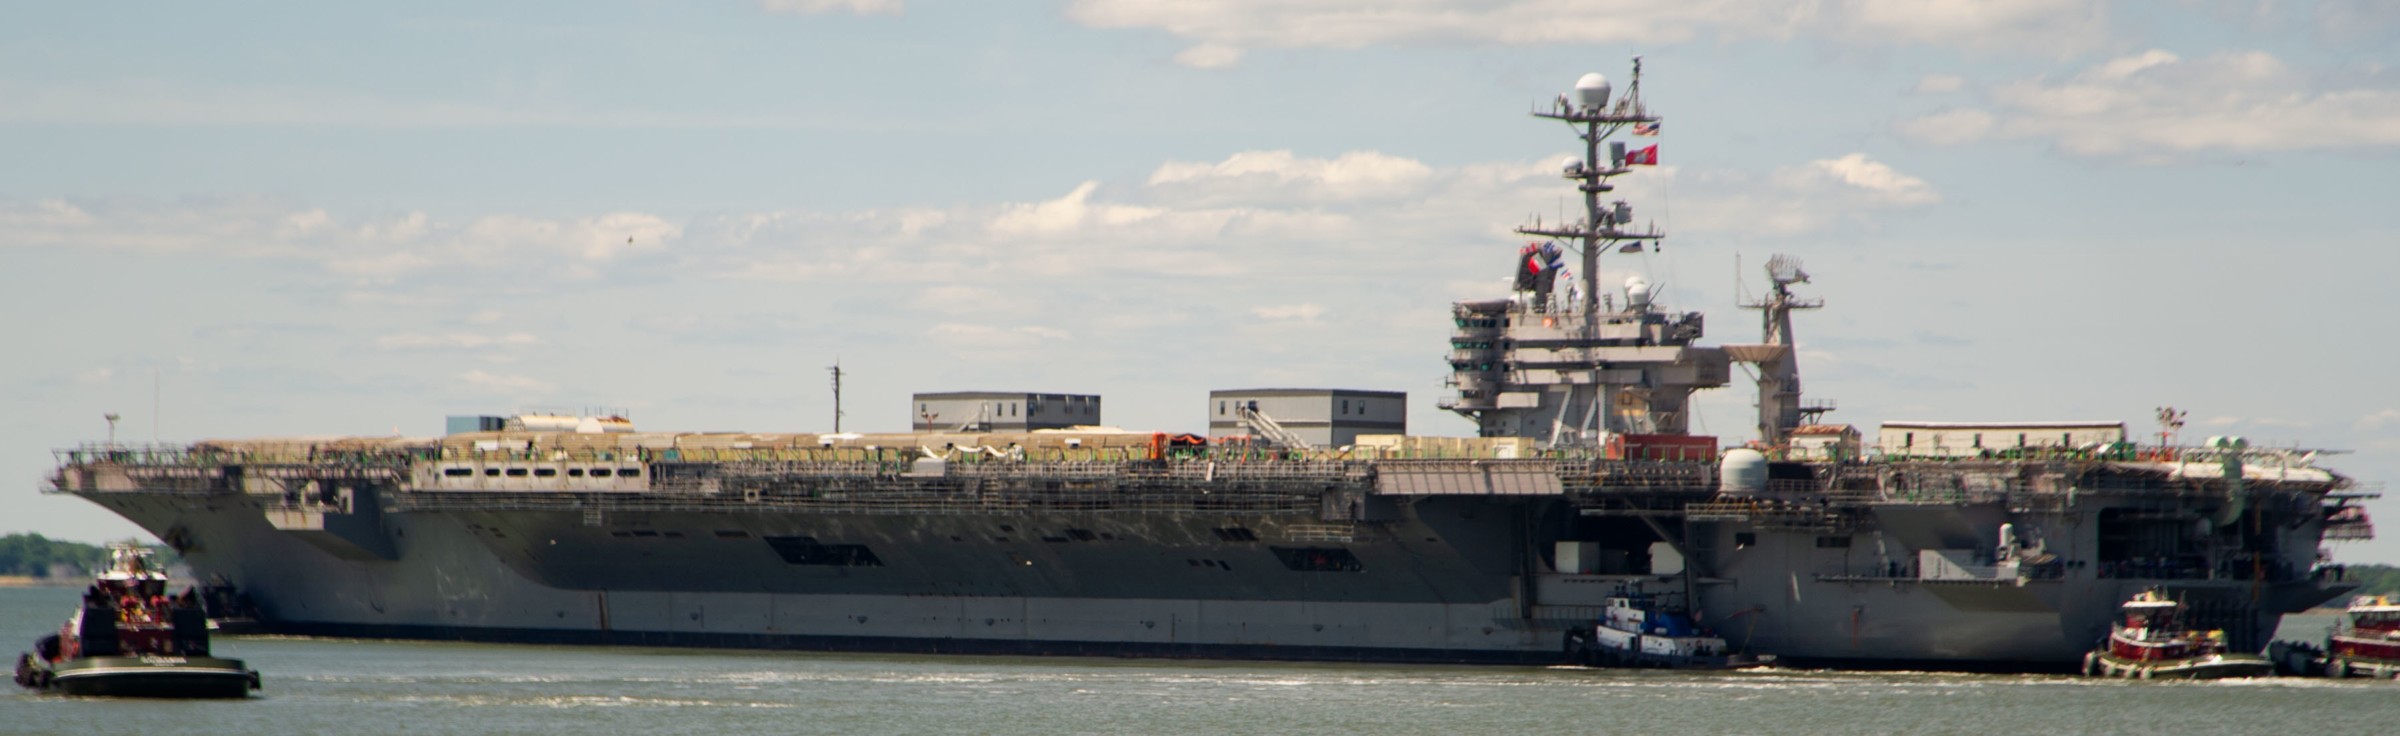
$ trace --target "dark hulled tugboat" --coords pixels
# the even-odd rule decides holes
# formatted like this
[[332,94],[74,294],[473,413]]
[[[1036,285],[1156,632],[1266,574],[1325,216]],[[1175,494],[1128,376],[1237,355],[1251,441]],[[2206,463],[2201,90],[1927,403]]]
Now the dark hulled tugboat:
[[1593,627],[1570,630],[1565,641],[1569,658],[1579,664],[1612,667],[1692,669],[1726,669],[1771,664],[1773,657],[1730,653],[1726,641],[1701,627],[1691,616],[1664,606],[1655,598],[1636,591],[1623,591],[1609,598],[1603,615]]
[[86,592],[80,611],[56,633],[39,639],[35,652],[22,655],[16,667],[15,681],[22,686],[74,695],[185,698],[239,698],[259,687],[259,677],[239,660],[210,656],[207,614],[194,592],[168,597],[166,575],[142,547],[119,544],[111,548],[111,565]]
[[2182,604],[2156,589],[2144,591],[2122,605],[2123,619],[2114,625],[2105,646],[2086,655],[2083,672],[2088,675],[2127,677],[2143,679],[2164,678],[2206,679],[2270,675],[2273,665],[2261,655],[2227,652],[2223,631],[2185,630],[2178,625]]

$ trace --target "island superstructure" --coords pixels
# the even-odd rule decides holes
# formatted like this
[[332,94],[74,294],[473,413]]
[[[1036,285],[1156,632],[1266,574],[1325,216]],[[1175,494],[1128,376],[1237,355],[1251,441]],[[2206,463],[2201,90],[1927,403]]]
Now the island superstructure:
[[[1593,445],[1609,433],[1682,434],[1688,425],[1690,392],[1725,385],[1728,372],[1724,351],[1691,344],[1703,333],[1700,313],[1670,313],[1654,307],[1650,286],[1637,278],[1627,281],[1624,309],[1616,309],[1600,287],[1601,253],[1620,247],[1631,252],[1664,236],[1654,228],[1637,226],[1629,201],[1605,199],[1616,188],[1609,180],[1632,171],[1626,144],[1607,140],[1628,126],[1658,123],[1641,100],[1639,59],[1625,96],[1611,100],[1611,84],[1600,74],[1586,74],[1573,90],[1533,116],[1565,122],[1583,143],[1583,157],[1566,161],[1562,173],[1581,193],[1582,217],[1570,223],[1527,225],[1516,232],[1551,240],[1529,244],[1519,257],[1517,292],[1508,298],[1454,304],[1453,378],[1456,394],[1442,406],[1471,418],[1485,437],[1528,437],[1553,448]],[[1561,240],[1580,246],[1580,280],[1564,300],[1555,299]]]
[[[1548,663],[1628,586],[1688,612],[1735,648],[1792,662],[1941,668],[2068,669],[2104,634],[2120,602],[2152,587],[2176,593],[2193,624],[2228,631],[2229,646],[2256,651],[2280,617],[2350,590],[2318,567],[2320,541],[2363,531],[2362,490],[2306,453],[2223,438],[2195,447],[2052,441],[2032,429],[1957,453],[1857,447],[1855,431],[1811,423],[1827,407],[1802,400],[1791,313],[1818,303],[1791,290],[1808,279],[1796,259],[1769,261],[1761,343],[1704,346],[1701,314],[1667,310],[1641,279],[1602,292],[1600,258],[1665,236],[1608,195],[1635,155],[1608,139],[1621,130],[1658,121],[1639,97],[1639,66],[1622,99],[1596,74],[1535,115],[1572,125],[1585,152],[1563,172],[1584,197],[1578,222],[1527,225],[1514,294],[1452,305],[1450,409],[1474,420],[1477,438],[1327,432],[1325,446],[1274,416],[1276,388],[1212,396],[1213,437],[1091,427],[1011,428],[1001,402],[1047,402],[1041,392],[972,392],[973,411],[923,406],[920,431],[876,434],[644,432],[620,417],[520,417],[467,422],[446,437],[228,440],[149,448],[104,443],[61,452],[52,487],[102,505],[158,534],[225,600],[244,600],[264,629],[289,633],[489,640],[894,651]],[[1727,386],[1734,363],[1755,370],[1761,441],[1741,450],[1688,432],[1691,392]],[[1308,390],[1334,407],[1387,395]],[[1571,250],[1582,270],[1558,299],[1557,276]]]

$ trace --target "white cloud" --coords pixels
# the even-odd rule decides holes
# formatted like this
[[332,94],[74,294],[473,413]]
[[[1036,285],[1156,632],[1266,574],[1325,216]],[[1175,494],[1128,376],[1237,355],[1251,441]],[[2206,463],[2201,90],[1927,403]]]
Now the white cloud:
[[[1874,228],[1877,215],[1895,210],[1925,207],[1942,201],[1931,184],[1860,153],[1853,153],[1779,168],[1760,176],[1738,171],[1685,172],[1673,167],[1660,167],[1659,176],[1672,181],[1677,218],[1669,229],[1671,235],[1730,235],[1749,238],[1785,238],[1843,228]],[[1645,215],[1636,209],[1637,221]]]
[[1240,61],[1244,54],[1244,50],[1237,47],[1214,43],[1202,43],[1188,48],[1178,53],[1174,58],[1175,62],[1181,65],[1197,69],[1218,69],[1232,67]]
[[2086,75],[2092,78],[2103,80],[2121,80],[2126,79],[2144,70],[2177,63],[2181,60],[2176,55],[2166,51],[2153,49],[2136,55],[2108,60],[2092,68]]
[[495,374],[478,369],[459,374],[457,378],[467,386],[492,393],[543,394],[552,391],[555,387],[553,383],[526,376]]
[[2097,48],[2107,40],[2108,22],[2101,3],[2085,0],[1849,0],[1828,6],[1830,21],[1825,25],[1836,34],[1858,41],[1902,43],[1993,51],[2007,50],[2066,55]]
[[86,226],[94,221],[93,216],[81,207],[59,199],[45,199],[27,203],[14,203],[0,208],[0,227],[12,230],[40,230]]
[[1071,339],[1072,335],[1063,329],[1040,325],[1027,325],[1012,327],[962,323],[941,323],[927,331],[928,336],[944,342],[967,346],[1001,347],[1008,346],[1020,346],[1037,341],[1059,341]]
[[300,208],[256,197],[218,200],[168,202],[116,200],[76,204],[58,200],[0,203],[0,244],[148,252],[194,252],[229,256],[279,258],[316,263],[331,273],[383,280],[443,268],[481,270],[509,267],[542,267],[549,276],[590,276],[597,267],[640,254],[661,251],[682,235],[682,228],[651,214],[609,213],[590,217],[561,219],[502,214],[445,222],[421,212],[379,217],[340,218],[316,208]]
[[1422,162],[1372,151],[1354,151],[1329,159],[1300,157],[1288,150],[1238,152],[1219,162],[1168,162],[1155,169],[1146,184],[1178,199],[1218,202],[1268,203],[1297,201],[1314,202],[1395,198],[1422,193],[1435,172]]
[[472,349],[491,347],[519,347],[542,344],[542,339],[528,333],[517,332],[498,335],[491,335],[472,333],[399,333],[379,337],[373,342],[376,347],[383,350]]
[[1811,162],[1805,168],[1811,175],[1820,176],[1866,192],[1878,201],[1901,205],[1921,205],[1939,203],[1940,197],[1924,180],[1901,173],[1886,164],[1870,160],[1863,153],[1852,153],[1842,157]]
[[376,130],[405,129],[542,128],[552,129],[853,130],[890,126],[892,121],[851,112],[736,112],[648,109],[628,103],[590,107],[545,96],[508,95],[482,99],[466,96],[447,98],[384,95],[354,87],[322,87],[179,79],[79,79],[75,83],[39,78],[12,80],[0,74],[0,123],[59,125],[339,127]]
[[1922,77],[1912,90],[1914,94],[1926,95],[1945,94],[1957,92],[1965,88],[1967,81],[1964,77],[1958,75],[1944,74],[1933,74]]
[[2343,44],[2391,40],[2394,30],[2400,30],[2400,3],[2394,3],[2389,0],[2316,0],[2313,10],[2313,24],[2318,38],[2329,43]]
[[1989,140],[2046,139],[2062,150],[2079,155],[2152,159],[2210,153],[2362,148],[2400,146],[2400,90],[2358,79],[2338,83],[2333,76],[2296,69],[2264,52],[2228,52],[2190,60],[2159,49],[2103,61],[2065,79],[2039,78],[1989,87],[1984,107],[1944,111],[1902,122],[1895,127],[1904,135],[1927,144],[1955,145]]
[[2247,427],[2280,430],[2299,429],[2311,426],[2307,421],[2295,420],[2272,417],[2251,417],[2217,416],[2199,422],[2200,426],[2213,429],[2226,429],[2240,427]]
[[1325,308],[1315,303],[1301,303],[1297,304],[1277,305],[1255,307],[1250,310],[1253,315],[1263,320],[1314,323],[1326,312]]
[[998,235],[1043,235],[1067,233],[1080,229],[1096,219],[1116,224],[1134,222],[1159,215],[1158,209],[1102,205],[1096,207],[1089,204],[1090,197],[1100,184],[1096,181],[1086,181],[1062,197],[1042,202],[1011,205],[990,222],[988,229]]
[[[530,295],[557,288],[527,276],[622,277],[639,268],[645,282],[723,280],[728,292],[771,286],[818,314],[871,307],[873,317],[904,320],[947,345],[965,348],[1047,345],[1068,351],[1187,323],[1194,314],[1230,314],[1282,326],[1319,324],[1333,311],[1391,320],[1396,311],[1362,305],[1408,293],[1432,300],[1488,296],[1504,289],[1498,262],[1514,244],[1508,230],[1558,201],[1557,158],[1440,166],[1370,150],[1314,157],[1286,151],[1242,151],[1207,160],[1163,162],[1132,182],[1087,181],[1049,200],[835,211],[736,212],[680,223],[641,213],[538,217],[499,213],[464,219],[425,212],[362,216],[310,205],[251,199],[199,202],[0,200],[0,241],[25,247],[195,253],[216,257],[288,261],[316,268],[343,305],[446,314],[435,321],[386,325],[364,340],[390,353],[475,352],[485,370],[538,349],[571,353],[583,342],[568,328],[526,320],[549,313],[532,302],[489,299],[534,282]],[[1871,224],[1866,215],[1938,201],[1929,184],[1862,155],[1853,154],[1762,173],[1651,167],[1619,179],[1623,195],[1672,234],[1773,238]],[[709,319],[662,331],[687,340],[719,333],[756,341],[820,328],[784,325],[769,318],[734,331]],[[1487,247],[1493,271],[1478,278],[1424,268]],[[491,390],[549,392],[548,382],[480,372],[467,384]],[[1293,299],[1318,287],[1355,289],[1338,302]],[[1663,203],[1671,182],[1674,220]]]
[[1996,123],[1996,118],[1989,112],[1978,109],[1957,109],[1939,112],[1900,122],[1895,127],[1902,135],[1917,141],[1937,145],[1956,145],[1975,142],[1990,135]]
[[[1096,198],[1099,182],[1086,182],[1059,198],[1040,202],[1008,204],[982,222],[984,236],[1013,241],[1043,241],[1062,245],[1055,249],[1013,250],[1006,255],[1013,263],[1056,266],[1045,274],[1093,271],[1091,265],[1060,263],[1057,259],[1092,260],[1094,264],[1143,270],[1228,272],[1223,264],[1211,264],[1211,250],[1222,250],[1229,239],[1252,243],[1258,240],[1332,236],[1345,230],[1349,219],[1339,214],[1300,208],[1215,206],[1225,203],[1208,196],[1180,199],[1165,195],[1157,204],[1131,204]],[[1170,247],[1199,243],[1212,248],[1203,250]]]
[[386,288],[348,290],[340,295],[340,302],[349,305],[370,306],[380,308],[410,310],[428,310],[447,306],[459,300],[440,292],[428,290],[406,291],[396,291]]
[[2105,39],[2108,24],[2096,0],[1770,0],[1686,0],[1678,3],[1637,0],[1421,0],[1405,3],[1350,1],[1226,0],[1206,3],[1183,0],[1074,0],[1065,13],[1073,21],[1095,28],[1150,28],[1202,43],[1184,54],[1217,60],[1242,48],[1354,48],[1392,44],[1574,45],[1639,43],[1656,46],[1705,39],[1727,41],[1812,35],[1843,43],[1897,43],[2053,54],[2090,49]]
[[760,8],[771,13],[808,15],[838,13],[849,13],[857,15],[898,15],[904,11],[904,0],[759,0]]
[[2387,427],[2400,426],[2400,409],[2384,409],[2360,418],[2355,424],[2357,429],[2368,431],[2378,431]]
[[1771,32],[1778,11],[1735,0],[1698,0],[1680,3],[1647,3],[1618,0],[1581,0],[1488,3],[1465,0],[1424,0],[1400,5],[1359,2],[1284,2],[1277,0],[1233,0],[1211,4],[1170,0],[1078,0],[1068,5],[1068,18],[1098,28],[1158,28],[1179,37],[1232,46],[1357,48],[1373,44],[1419,42],[1534,43],[1681,42],[1709,33],[1746,37]]

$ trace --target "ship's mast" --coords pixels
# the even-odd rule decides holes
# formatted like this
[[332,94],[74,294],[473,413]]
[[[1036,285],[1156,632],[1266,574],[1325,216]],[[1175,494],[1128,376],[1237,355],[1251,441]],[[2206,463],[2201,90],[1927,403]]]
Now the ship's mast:
[[[1602,160],[1602,143],[1629,124],[1658,122],[1659,118],[1649,114],[1640,99],[1641,58],[1632,59],[1632,74],[1626,95],[1610,104],[1610,85],[1602,74],[1588,74],[1578,81],[1573,96],[1560,95],[1550,110],[1531,113],[1537,117],[1560,120],[1569,124],[1585,144],[1584,160],[1566,171],[1567,177],[1578,180],[1584,203],[1584,218],[1578,222],[1553,226],[1535,225],[1516,229],[1520,234],[1579,241],[1581,249],[1582,292],[1578,309],[1585,316],[1598,313],[1600,295],[1598,262],[1602,251],[1619,240],[1656,240],[1664,236],[1653,229],[1645,232],[1630,230],[1630,207],[1622,199],[1605,209],[1600,196],[1614,189],[1607,179],[1630,172],[1623,143],[1610,143],[1608,159]],[[1586,321],[1587,333],[1596,322]]]
[[1771,282],[1771,291],[1762,298],[1741,306],[1762,311],[1762,343],[1774,349],[1758,362],[1757,389],[1758,428],[1761,444],[1776,448],[1787,442],[1792,431],[1805,420],[1829,410],[1831,406],[1811,407],[1803,405],[1791,314],[1792,310],[1821,308],[1822,299],[1798,297],[1790,291],[1791,284],[1808,282],[1809,278],[1798,259],[1779,254],[1772,257],[1765,267]]
[[[1654,300],[1657,291],[1639,277],[1626,280],[1621,308],[1602,296],[1600,259],[1605,251],[1635,252],[1643,241],[1663,237],[1651,227],[1634,225],[1631,205],[1622,200],[1602,201],[1613,177],[1629,173],[1634,165],[1656,165],[1656,146],[1628,152],[1625,143],[1607,140],[1630,125],[1635,136],[1656,133],[1639,127],[1658,123],[1640,99],[1640,60],[1636,58],[1627,95],[1612,100],[1610,82],[1600,74],[1586,74],[1546,109],[1532,111],[1536,117],[1566,122],[1584,144],[1581,156],[1565,161],[1563,177],[1575,181],[1584,203],[1579,220],[1564,223],[1534,223],[1514,231],[1550,240],[1525,246],[1514,261],[1515,283],[1510,298],[1454,302],[1450,360],[1456,395],[1443,400],[1440,406],[1475,420],[1481,437],[1526,437],[1551,447],[1605,448],[1618,435],[1685,434],[1688,430],[1691,392],[1726,385],[1728,369],[1725,351],[1694,345],[1704,332],[1701,313],[1664,310]],[[1582,273],[1563,309],[1552,306],[1551,285],[1565,263],[1564,248],[1581,248]]]
[[[1604,76],[1593,72],[1579,79],[1572,94],[1559,96],[1549,111],[1533,111],[1533,116],[1565,121],[1585,145],[1582,161],[1572,163],[1563,174],[1577,181],[1584,202],[1583,216],[1578,222],[1518,227],[1519,234],[1577,241],[1581,252],[1581,294],[1575,308],[1580,315],[1581,337],[1588,341],[1599,338],[1601,293],[1599,261],[1602,253],[1619,241],[1655,240],[1663,236],[1657,232],[1632,230],[1630,205],[1621,199],[1604,206],[1602,195],[1615,189],[1608,179],[1631,171],[1623,142],[1610,142],[1604,159],[1601,145],[1627,125],[1658,122],[1658,118],[1649,114],[1640,99],[1641,58],[1632,59],[1632,74],[1624,97],[1610,101],[1611,86]],[[1598,360],[1583,380],[1570,382],[1560,416],[1554,417],[1553,443],[1565,435],[1584,440],[1610,422],[1604,413],[1610,411],[1612,391],[1604,385]],[[1587,360],[1593,357],[1588,347],[1583,351]]]
[[843,370],[837,358],[833,365],[828,368],[830,374],[833,398],[833,433],[841,434],[841,420],[844,412],[841,407]]

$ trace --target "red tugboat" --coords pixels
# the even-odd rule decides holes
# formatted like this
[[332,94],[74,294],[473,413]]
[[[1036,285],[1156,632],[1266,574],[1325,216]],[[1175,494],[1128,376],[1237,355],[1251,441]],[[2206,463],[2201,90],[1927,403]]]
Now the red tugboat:
[[2204,679],[2261,676],[2272,673],[2272,663],[2261,655],[2226,652],[2223,632],[2179,629],[2178,620],[2183,604],[2155,589],[2142,592],[2120,606],[2124,618],[2113,626],[2105,647],[2086,654],[2083,670],[2086,675],[2127,677],[2143,679],[2164,678]]
[[2329,637],[2325,673],[2332,677],[2400,677],[2400,601],[2390,595],[2357,597],[2348,608],[2346,618]]
[[86,592],[79,612],[56,633],[37,640],[36,652],[20,656],[14,680],[23,687],[80,695],[184,698],[240,698],[259,687],[259,677],[240,660],[210,656],[206,613],[194,591],[171,597],[166,594],[167,576],[142,547],[118,544],[111,549],[111,565]]

